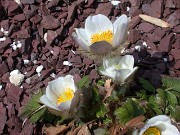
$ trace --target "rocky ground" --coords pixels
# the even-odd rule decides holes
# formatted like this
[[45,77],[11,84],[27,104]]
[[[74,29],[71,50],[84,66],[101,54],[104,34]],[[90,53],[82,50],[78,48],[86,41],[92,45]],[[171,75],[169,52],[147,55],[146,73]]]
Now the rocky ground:
[[[83,75],[89,75],[91,80],[95,80],[100,78],[100,76],[96,70],[96,66],[93,60],[83,56],[77,50],[78,46],[72,39],[71,35],[75,27],[84,27],[85,20],[89,15],[98,13],[106,15],[113,21],[122,14],[128,15],[132,20],[130,24],[129,37],[130,44],[127,48],[126,52],[133,55],[135,59],[135,64],[140,67],[137,73],[137,78],[142,77],[151,81],[156,87],[160,86],[160,79],[161,75],[168,75],[172,77],[180,77],[180,0],[120,0],[121,3],[117,6],[113,6],[108,0],[103,0],[99,2],[96,0],[87,0],[87,3],[83,0],[71,1],[63,0],[53,0],[49,1],[43,0],[0,0],[0,7],[0,84],[1,88],[0,93],[0,134],[22,135],[41,134],[41,124],[33,125],[27,122],[22,129],[22,120],[18,117],[18,113],[30,98],[32,93],[36,92],[40,88],[45,88],[50,80],[65,74],[70,74],[74,75],[76,81],[80,80]],[[171,27],[169,28],[162,28],[144,21],[139,18],[138,14],[144,14],[159,18],[169,23]],[[10,72],[18,68],[20,72],[26,76],[23,82],[20,86],[14,86],[9,80]],[[36,70],[39,65],[44,68],[38,74]],[[47,38],[44,38],[46,34],[47,32]],[[137,89],[138,84],[135,84]]]

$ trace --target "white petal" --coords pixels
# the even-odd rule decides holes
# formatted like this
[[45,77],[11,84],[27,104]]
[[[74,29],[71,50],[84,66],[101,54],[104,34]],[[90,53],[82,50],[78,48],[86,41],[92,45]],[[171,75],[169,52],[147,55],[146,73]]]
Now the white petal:
[[125,80],[128,76],[128,74],[132,71],[128,69],[120,69],[119,71],[118,69],[116,76],[115,77],[115,81],[120,82],[124,82]]
[[103,64],[104,68],[107,67],[107,68],[115,65],[119,64],[119,62],[122,57],[120,56],[115,56],[117,57],[109,58],[104,58],[103,60]]
[[135,71],[139,68],[138,67],[134,67],[136,68],[132,68],[134,69],[132,70],[131,71],[127,76],[126,79],[129,79],[133,74],[134,76]]
[[109,77],[113,79],[114,80],[116,75],[116,71],[115,71],[114,67],[108,67],[110,68],[106,68],[104,71],[100,70],[101,74]]
[[163,135],[179,135],[179,132],[177,128],[171,124],[170,118],[168,116],[164,115],[160,115],[156,116],[148,120],[147,122],[141,130],[139,134],[140,135],[142,135],[145,131],[147,129],[150,127],[154,126],[161,130],[162,134]]
[[61,95],[64,90],[65,90],[63,86],[64,78],[65,77],[59,77],[59,78],[54,80],[50,82],[49,83],[48,85],[51,90],[52,92],[53,90],[53,92],[56,96],[57,98],[56,99]]
[[113,23],[114,37],[113,41],[113,45],[117,47],[117,46],[121,45],[124,41],[127,35],[128,20],[127,16],[123,14],[124,15],[122,15]]
[[171,124],[171,121],[169,117],[165,115],[159,115],[154,117],[150,119],[149,119],[147,123],[150,125],[155,124],[157,121],[166,122],[170,124]]
[[64,79],[64,84],[63,84],[65,88],[70,88],[75,92],[76,91],[76,87],[74,83],[74,80],[72,75],[66,75]]
[[134,57],[131,55],[127,55],[123,56],[120,60],[119,63],[120,64],[122,69],[128,69],[133,70],[134,64]]
[[58,109],[62,111],[67,110],[69,110],[71,105],[71,101],[73,100],[69,100],[69,101],[64,102],[59,105],[58,108]]
[[48,85],[46,89],[46,95],[49,101],[53,103],[54,104],[56,104],[58,96],[52,89],[49,85]]
[[91,37],[91,35],[97,33],[102,32],[108,30],[112,30],[113,32],[113,27],[112,22],[108,19],[109,18],[101,14],[97,14],[99,15],[90,16],[86,19],[85,24],[85,30],[89,37]]
[[138,134],[139,130],[137,129],[131,134],[134,135],[139,135],[139,132]]
[[177,128],[173,125],[171,124],[169,124],[166,122],[156,125],[153,125],[157,127],[161,130],[161,135],[180,135],[180,134]]
[[54,104],[50,102],[46,95],[43,95],[40,99],[41,102],[45,105],[56,110],[58,110],[58,109]]
[[88,50],[89,50],[90,42],[90,40],[87,35],[84,29],[80,28],[82,29],[75,29],[75,32],[72,33],[72,36],[75,41],[81,46],[85,49]]

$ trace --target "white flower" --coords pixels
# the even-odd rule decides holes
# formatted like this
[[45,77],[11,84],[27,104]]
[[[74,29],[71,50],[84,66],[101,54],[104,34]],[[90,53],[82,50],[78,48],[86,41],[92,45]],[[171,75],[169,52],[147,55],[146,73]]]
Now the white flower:
[[74,98],[75,90],[76,92],[76,87],[74,83],[73,76],[71,75],[67,75],[64,77],[59,77],[59,78],[52,81],[48,83],[48,85],[46,89],[46,94],[41,97],[40,100],[42,103],[51,108],[56,110],[63,111],[68,111],[70,108],[72,99]]
[[97,14],[99,15],[90,16],[86,19],[85,24],[85,29],[83,28],[75,28],[75,32],[72,33],[72,35],[75,41],[85,49],[89,51],[90,51],[90,46],[95,43],[102,41],[105,41],[111,44],[113,48],[114,47],[117,47],[124,43],[127,33],[128,19],[126,15],[122,15],[113,23],[105,16],[101,14]]
[[137,130],[132,134],[135,135],[180,135],[180,133],[177,128],[173,125],[172,126],[171,121],[169,117],[165,115],[160,115],[156,116],[148,120],[144,126],[144,128],[143,126],[138,134],[138,130]]
[[21,71],[17,70],[13,70],[10,74],[9,81],[10,79],[10,82],[16,86],[19,86],[22,82],[24,79],[24,75],[19,72]]
[[137,67],[134,67],[134,60],[133,56],[129,55],[124,55],[126,56],[118,56],[111,58],[104,58],[103,60],[103,64],[104,70],[100,70],[101,74],[105,75],[106,76],[111,77],[114,81],[122,83],[128,79],[137,69]]

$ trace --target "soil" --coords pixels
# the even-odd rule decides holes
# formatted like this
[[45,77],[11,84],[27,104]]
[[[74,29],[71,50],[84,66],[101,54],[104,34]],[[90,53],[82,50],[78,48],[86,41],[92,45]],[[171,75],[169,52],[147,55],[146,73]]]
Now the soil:
[[[18,113],[31,97],[32,93],[36,92],[40,88],[45,88],[50,80],[54,80],[53,72],[57,78],[58,77],[66,74],[70,74],[74,75],[75,81],[79,81],[84,75],[89,75],[92,81],[98,80],[100,76],[96,70],[96,66],[94,61],[82,55],[77,51],[79,45],[74,42],[71,35],[75,28],[84,27],[85,19],[90,15],[99,14],[103,14],[109,17],[112,22],[121,14],[125,14],[132,18],[129,28],[129,33],[128,38],[130,43],[126,50],[127,54],[133,54],[135,61],[135,65],[139,67],[138,71],[134,80],[136,82],[139,77],[144,78],[152,82],[154,86],[159,87],[161,83],[160,79],[162,75],[167,75],[173,77],[180,77],[180,0],[120,0],[121,4],[114,6],[107,0],[102,0],[98,2],[97,0],[87,0],[87,3],[83,0],[70,1],[64,0],[53,0],[49,1],[43,0],[21,0],[20,4],[19,4],[12,0],[0,0],[0,27],[4,29],[7,33],[0,32],[0,38],[6,37],[5,41],[0,41],[0,83],[2,87],[0,91],[0,134],[23,135],[41,134],[39,132],[42,126],[39,122],[36,126],[27,122],[22,129],[22,120],[18,117]],[[144,14],[159,18],[169,23],[171,27],[169,28],[162,28],[144,21],[140,19],[139,14]],[[17,69],[26,76],[21,86],[15,86],[9,82],[10,71]],[[13,42],[18,43],[19,40],[22,44],[22,47],[13,50],[12,46]],[[44,66],[41,72],[41,76],[38,76],[36,69],[40,65]],[[68,61],[73,65],[64,65],[63,61]],[[46,32],[47,34],[47,39],[43,39]],[[24,63],[24,60],[29,60],[29,63]],[[136,88],[138,89],[138,83],[135,83]]]

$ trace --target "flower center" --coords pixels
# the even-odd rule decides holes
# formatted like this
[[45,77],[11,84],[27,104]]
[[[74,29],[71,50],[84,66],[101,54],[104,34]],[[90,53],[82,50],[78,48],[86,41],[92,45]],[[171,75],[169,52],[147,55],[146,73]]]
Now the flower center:
[[120,70],[121,68],[122,67],[118,64],[116,65],[114,65],[114,66],[116,70]]
[[105,41],[111,44],[112,42],[113,36],[113,32],[111,30],[107,30],[107,31],[96,33],[91,36],[91,44],[96,43],[94,42]]
[[150,127],[147,129],[146,130],[143,134],[144,135],[161,135],[160,130],[158,128],[154,127]]
[[57,103],[58,105],[62,103],[72,99],[74,97],[74,93],[72,89],[70,88],[66,88],[66,90],[61,94],[57,100]]

